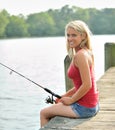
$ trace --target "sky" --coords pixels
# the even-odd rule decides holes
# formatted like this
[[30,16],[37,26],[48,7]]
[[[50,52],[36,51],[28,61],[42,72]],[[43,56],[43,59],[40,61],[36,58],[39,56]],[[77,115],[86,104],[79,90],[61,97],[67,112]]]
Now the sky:
[[115,8],[115,0],[0,0],[0,10],[6,9],[4,10],[6,10],[12,15],[17,15],[21,14],[26,15],[34,13],[37,13],[42,11],[46,11],[50,9],[60,9],[64,6],[67,5],[71,6],[70,7],[74,5],[75,6],[83,8],[95,8],[99,9],[108,8]]

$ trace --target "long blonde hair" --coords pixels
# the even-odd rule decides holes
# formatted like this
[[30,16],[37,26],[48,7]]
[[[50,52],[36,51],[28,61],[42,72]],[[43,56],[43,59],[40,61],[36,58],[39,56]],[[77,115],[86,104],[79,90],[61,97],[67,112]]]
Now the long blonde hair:
[[[85,33],[86,34],[86,38],[81,42],[80,47],[83,48],[85,46],[90,50],[92,51],[91,40],[90,42],[91,38],[91,34],[92,34],[89,28],[83,21],[79,20],[74,20],[76,21],[72,21],[67,24],[65,28],[65,36],[67,36],[67,30],[68,28],[72,28],[76,31],[81,33],[81,34]],[[74,54],[74,50],[72,47],[71,49],[67,40],[67,49],[68,55],[72,58]]]

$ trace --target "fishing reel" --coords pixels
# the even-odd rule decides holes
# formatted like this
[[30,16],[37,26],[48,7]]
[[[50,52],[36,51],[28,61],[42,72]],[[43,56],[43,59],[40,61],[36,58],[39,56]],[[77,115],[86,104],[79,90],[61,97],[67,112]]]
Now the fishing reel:
[[53,95],[49,96],[45,99],[45,101],[47,104],[51,103],[52,104],[56,103],[53,97]]
[[61,96],[56,94],[50,90],[46,88],[43,89],[52,95],[50,96],[49,96],[45,99],[46,103],[49,103],[47,104],[52,103],[50,104],[56,103],[56,102],[53,97],[59,98],[60,100]]

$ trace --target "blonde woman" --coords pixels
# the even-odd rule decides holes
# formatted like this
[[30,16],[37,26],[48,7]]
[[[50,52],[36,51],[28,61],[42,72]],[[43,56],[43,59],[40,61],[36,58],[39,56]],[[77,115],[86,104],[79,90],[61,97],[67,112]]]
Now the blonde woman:
[[96,115],[99,110],[99,106],[98,91],[96,87],[96,85],[94,73],[94,59],[91,46],[90,37],[91,33],[88,27],[83,21],[77,20],[76,21],[72,21],[67,24],[65,29],[65,33],[67,41],[67,48],[68,54],[72,60],[71,59],[71,63],[67,73],[68,73],[68,77],[72,79],[73,83],[73,88],[68,91],[64,94],[63,94],[61,99],[56,99],[57,103],[50,106],[41,110],[40,114],[41,126],[42,127],[50,121],[50,119],[56,116],[62,116],[72,118],[87,118]]

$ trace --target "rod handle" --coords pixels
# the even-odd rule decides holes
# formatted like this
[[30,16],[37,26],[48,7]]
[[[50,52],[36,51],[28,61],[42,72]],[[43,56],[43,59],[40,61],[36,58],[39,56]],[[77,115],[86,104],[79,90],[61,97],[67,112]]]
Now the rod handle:
[[44,90],[56,97],[60,99],[62,97],[58,95],[53,92],[47,88],[44,88]]

